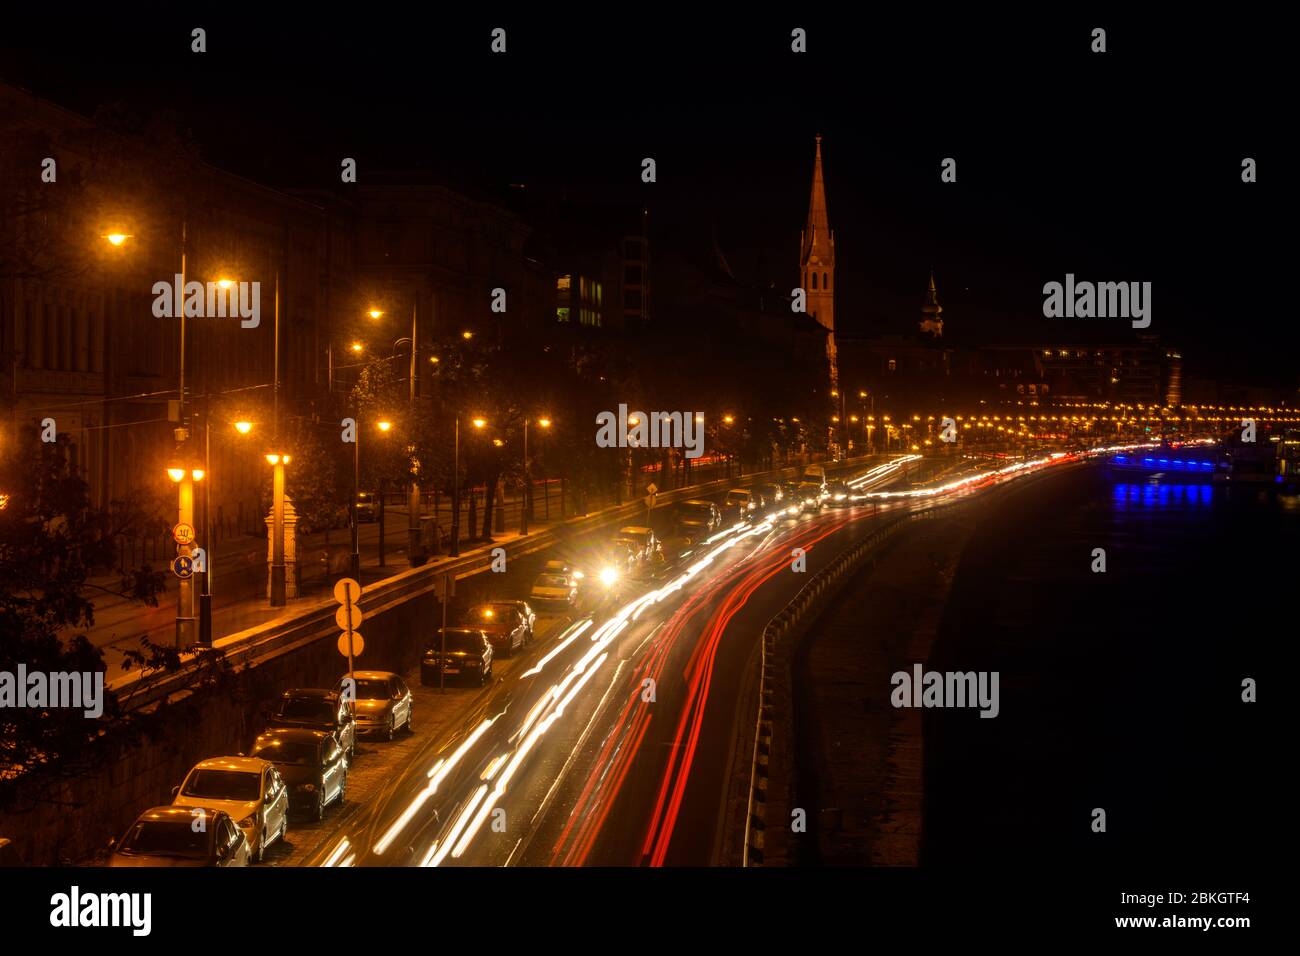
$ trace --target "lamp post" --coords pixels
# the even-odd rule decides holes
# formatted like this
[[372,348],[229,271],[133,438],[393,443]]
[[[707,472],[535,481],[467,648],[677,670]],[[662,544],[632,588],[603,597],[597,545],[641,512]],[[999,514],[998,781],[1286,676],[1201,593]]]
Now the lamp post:
[[530,490],[528,448],[528,438],[529,418],[525,417],[523,423],[523,466],[524,476],[523,499],[521,506],[521,519],[520,534],[526,536],[529,532],[528,526],[529,518],[529,496]]
[[353,484],[350,513],[351,523],[351,550],[349,570],[351,578],[360,582],[359,527],[359,449],[361,429],[359,419],[359,410],[353,413],[358,420],[354,429],[354,459]]
[[[408,563],[413,567],[422,565],[427,559],[423,544],[421,523],[421,496],[417,469],[412,468],[408,490],[408,544],[407,553]],[[408,398],[410,427],[414,427],[415,420],[418,374],[417,362],[419,349],[418,330],[418,296],[412,304],[410,343],[411,348],[408,379]],[[383,309],[371,308],[367,313],[371,319],[378,320],[384,315]],[[397,345],[401,343],[401,338],[394,345],[394,354]]]
[[[544,482],[544,519],[549,521],[549,479],[545,476],[545,467],[543,472]],[[539,420],[539,425],[544,429],[550,429],[551,421],[548,417],[544,417]],[[531,495],[530,493],[529,503],[531,512]],[[547,458],[544,453],[544,465]]]
[[874,424],[874,393],[871,393],[866,390],[859,390],[859,397],[860,401],[865,402],[868,398],[870,401],[870,418],[867,417],[867,408],[864,403],[862,407],[864,423],[864,443],[867,447],[869,454],[875,451],[872,443],[871,426],[868,422]]
[[[208,646],[212,644],[211,594],[211,584],[213,553],[213,544],[210,529],[210,515],[209,511],[211,488],[210,480],[204,487],[202,513],[202,536],[201,541],[205,556],[201,592],[199,596],[199,643]],[[205,389],[203,412],[204,436],[204,472],[210,476],[210,401]]]
[[285,481],[285,465],[291,460],[289,455],[273,452],[266,455],[266,459],[273,467],[273,523],[272,530],[273,538],[272,553],[270,606],[275,607],[283,607],[286,603],[285,555],[285,510],[284,503]]
[[[459,413],[454,419],[454,448],[452,486],[453,496],[453,515],[452,520],[451,543],[449,552],[450,556],[459,556],[460,516],[459,445]],[[480,430],[488,424],[485,419],[480,417],[472,419],[472,423],[476,429]]]
[[[193,577],[180,578],[178,591],[176,625],[176,647],[185,648],[195,643],[197,622],[195,615]],[[202,469],[178,463],[167,469],[168,477],[178,485],[179,494],[178,507],[178,522],[193,527],[193,482],[202,480],[205,474]],[[180,556],[189,557],[191,553],[191,546],[188,542],[180,545]]]

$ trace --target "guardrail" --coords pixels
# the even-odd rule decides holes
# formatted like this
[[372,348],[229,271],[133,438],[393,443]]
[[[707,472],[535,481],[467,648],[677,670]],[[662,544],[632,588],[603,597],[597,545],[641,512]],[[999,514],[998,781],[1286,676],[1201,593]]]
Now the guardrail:
[[854,570],[867,555],[891,538],[901,529],[915,522],[944,516],[967,502],[961,501],[908,512],[875,531],[865,539],[841,554],[828,566],[815,574],[765,627],[762,635],[758,692],[758,708],[753,749],[741,866],[761,865],[765,841],[764,837],[773,723],[773,683],[778,645],[786,638],[800,630],[813,612],[821,608],[834,590],[833,586]]
[[[623,505],[568,519],[552,527],[496,545],[489,544],[459,558],[446,558],[404,571],[366,587],[358,604],[368,618],[435,590],[438,579],[452,573],[458,581],[490,570],[494,548],[505,548],[507,560],[539,551],[608,524],[643,514],[647,508],[640,498]],[[334,623],[335,602],[327,595],[312,606],[215,640],[213,645],[231,665],[252,667],[316,641],[336,638],[338,630]],[[125,710],[137,709],[188,689],[198,670],[198,657],[190,653],[182,657],[182,667],[175,671],[144,676],[136,671],[115,679],[108,684]],[[804,464],[733,478],[725,478],[668,491],[657,496],[656,508],[698,496],[713,494],[737,486],[798,476]],[[860,458],[824,464],[832,473],[859,466],[868,459]]]
[[[768,801],[769,763],[773,734],[773,689],[778,648],[787,637],[798,634],[832,594],[832,589],[870,553],[903,528],[915,522],[944,517],[969,504],[987,499],[983,496],[962,498],[955,501],[912,511],[885,525],[835,559],[830,565],[818,572],[764,628],[761,644],[757,715],[742,850],[742,866],[761,865],[763,860],[765,820]],[[1024,487],[1025,483],[1045,478],[1057,472],[1054,468],[1041,473],[1022,475],[993,492],[1007,493]],[[788,656],[790,649],[788,644],[783,651]]]

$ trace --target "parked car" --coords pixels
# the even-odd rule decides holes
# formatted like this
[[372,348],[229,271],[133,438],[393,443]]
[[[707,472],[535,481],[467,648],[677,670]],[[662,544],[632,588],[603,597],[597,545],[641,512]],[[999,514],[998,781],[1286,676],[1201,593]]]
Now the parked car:
[[357,522],[375,522],[378,517],[378,507],[376,495],[372,492],[364,491],[357,493]]
[[677,534],[696,540],[707,537],[720,527],[722,518],[718,507],[710,501],[702,500],[689,500],[678,505],[676,509],[674,522]]
[[539,605],[561,605],[571,607],[577,603],[577,587],[572,578],[564,574],[544,572],[535,579],[528,600]]
[[763,508],[770,509],[779,507],[784,497],[784,493],[780,486],[776,484],[758,484],[753,486],[753,490],[760,496],[763,502]]
[[759,498],[749,489],[733,489],[726,494],[722,509],[725,515],[733,515],[739,520],[746,520],[759,506]]
[[812,482],[801,482],[794,493],[801,511],[820,512],[823,500],[824,488],[820,483]]
[[210,758],[199,763],[190,771],[181,786],[173,789],[174,806],[198,806],[226,812],[235,821],[248,840],[254,861],[261,862],[269,845],[285,836],[288,830],[288,793],[282,777],[271,763],[261,758],[235,756]]
[[531,640],[531,626],[512,602],[487,602],[470,607],[462,623],[468,626],[479,628],[486,632],[493,647],[495,657],[512,657],[515,650],[524,648]]
[[305,812],[318,822],[322,819],[326,807],[336,800],[344,800],[349,765],[346,756],[333,735],[327,732],[302,728],[278,728],[267,731],[258,737],[253,747],[252,756],[271,762],[289,787],[289,812]]
[[355,686],[352,695],[345,694],[347,675],[341,678],[333,693],[346,702],[350,696],[358,734],[378,734],[391,741],[399,728],[411,733],[413,698],[408,687],[398,674],[384,671],[354,671]]
[[445,657],[443,652],[444,638],[443,629],[439,628],[430,641],[421,662],[421,684],[428,685],[439,683],[439,672],[444,672],[446,678],[462,678],[473,681],[481,685],[486,684],[492,677],[493,650],[487,635],[482,629],[461,626],[445,628]]
[[221,810],[183,804],[152,807],[140,815],[121,838],[112,842],[109,867],[247,867],[251,861],[251,849],[248,839],[229,814]]
[[585,576],[584,572],[580,569],[561,559],[553,559],[547,561],[543,567],[543,573],[562,574],[571,578],[576,582],[581,582]]
[[649,561],[653,556],[658,544],[653,528],[640,526],[627,526],[619,530],[612,541],[616,544],[624,544],[632,551],[634,560],[638,562]]
[[518,612],[527,625],[529,644],[533,640],[536,622],[536,611],[524,600],[497,600],[491,603],[511,606]]
[[333,691],[322,689],[300,688],[288,690],[283,693],[269,722],[269,728],[294,727],[320,730],[333,733],[350,761],[355,753],[356,724],[354,707]]
[[828,482],[825,491],[826,504],[833,506],[848,506],[854,503],[849,499],[852,491],[844,481],[836,479]]

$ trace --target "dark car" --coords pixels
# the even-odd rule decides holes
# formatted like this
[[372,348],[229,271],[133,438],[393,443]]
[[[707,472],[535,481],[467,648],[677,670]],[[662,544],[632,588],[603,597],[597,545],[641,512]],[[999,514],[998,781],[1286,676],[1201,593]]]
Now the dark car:
[[497,600],[492,603],[511,606],[519,613],[522,619],[526,622],[528,629],[528,639],[531,644],[533,638],[536,622],[536,614],[534,610],[526,601],[520,600]]
[[837,479],[829,482],[826,487],[826,503],[831,506],[849,506],[854,504],[850,497],[854,491],[843,481]]
[[754,492],[759,495],[763,502],[763,507],[770,510],[781,505],[785,494],[778,484],[758,484],[753,487]]
[[350,761],[355,752],[356,725],[353,708],[332,690],[314,689],[289,689],[282,694],[275,711],[268,724],[268,729],[287,727],[312,729],[332,733]]
[[689,500],[678,505],[675,514],[675,527],[678,534],[694,540],[707,537],[713,533],[721,524],[721,515],[717,506],[711,502],[703,500]]
[[470,607],[462,623],[468,626],[478,628],[486,632],[493,648],[495,656],[511,657],[516,650],[525,647],[531,640],[531,628],[518,609],[509,602],[487,602]]
[[226,812],[193,806],[173,804],[151,808],[140,815],[120,840],[113,841],[109,867],[238,867],[251,865],[251,853],[246,836]]
[[795,497],[801,511],[820,512],[823,504],[824,492],[824,486],[817,482],[801,482],[795,491]]
[[373,522],[377,520],[377,500],[374,493],[362,491],[357,494],[357,521],[362,522]]
[[467,627],[450,627],[445,630],[445,657],[443,652],[444,642],[444,631],[440,628],[431,639],[421,662],[421,683],[427,685],[438,684],[440,672],[445,672],[446,679],[463,679],[483,685],[492,678],[493,649],[488,636],[482,629]]
[[739,488],[728,491],[722,506],[723,513],[729,517],[733,517],[737,520],[746,520],[761,504],[760,500],[752,490],[747,488]]
[[291,812],[305,812],[318,822],[323,818],[325,807],[337,799],[341,802],[345,796],[348,760],[332,733],[302,728],[276,728],[262,733],[254,744],[252,756],[271,762],[279,772],[289,790],[289,808]]

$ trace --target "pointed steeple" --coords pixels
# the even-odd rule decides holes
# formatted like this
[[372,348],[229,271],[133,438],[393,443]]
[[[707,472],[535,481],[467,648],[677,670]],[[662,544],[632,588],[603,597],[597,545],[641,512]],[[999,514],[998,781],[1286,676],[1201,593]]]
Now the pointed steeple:
[[833,236],[830,230],[823,174],[821,150],[821,136],[817,134],[815,162],[807,223],[803,236],[802,259],[806,262],[815,256],[821,265],[833,266],[834,259]]
[[929,275],[929,281],[924,303],[921,308],[922,316],[920,323],[920,330],[941,339],[943,332],[942,306],[937,302],[937,292],[933,268]]

